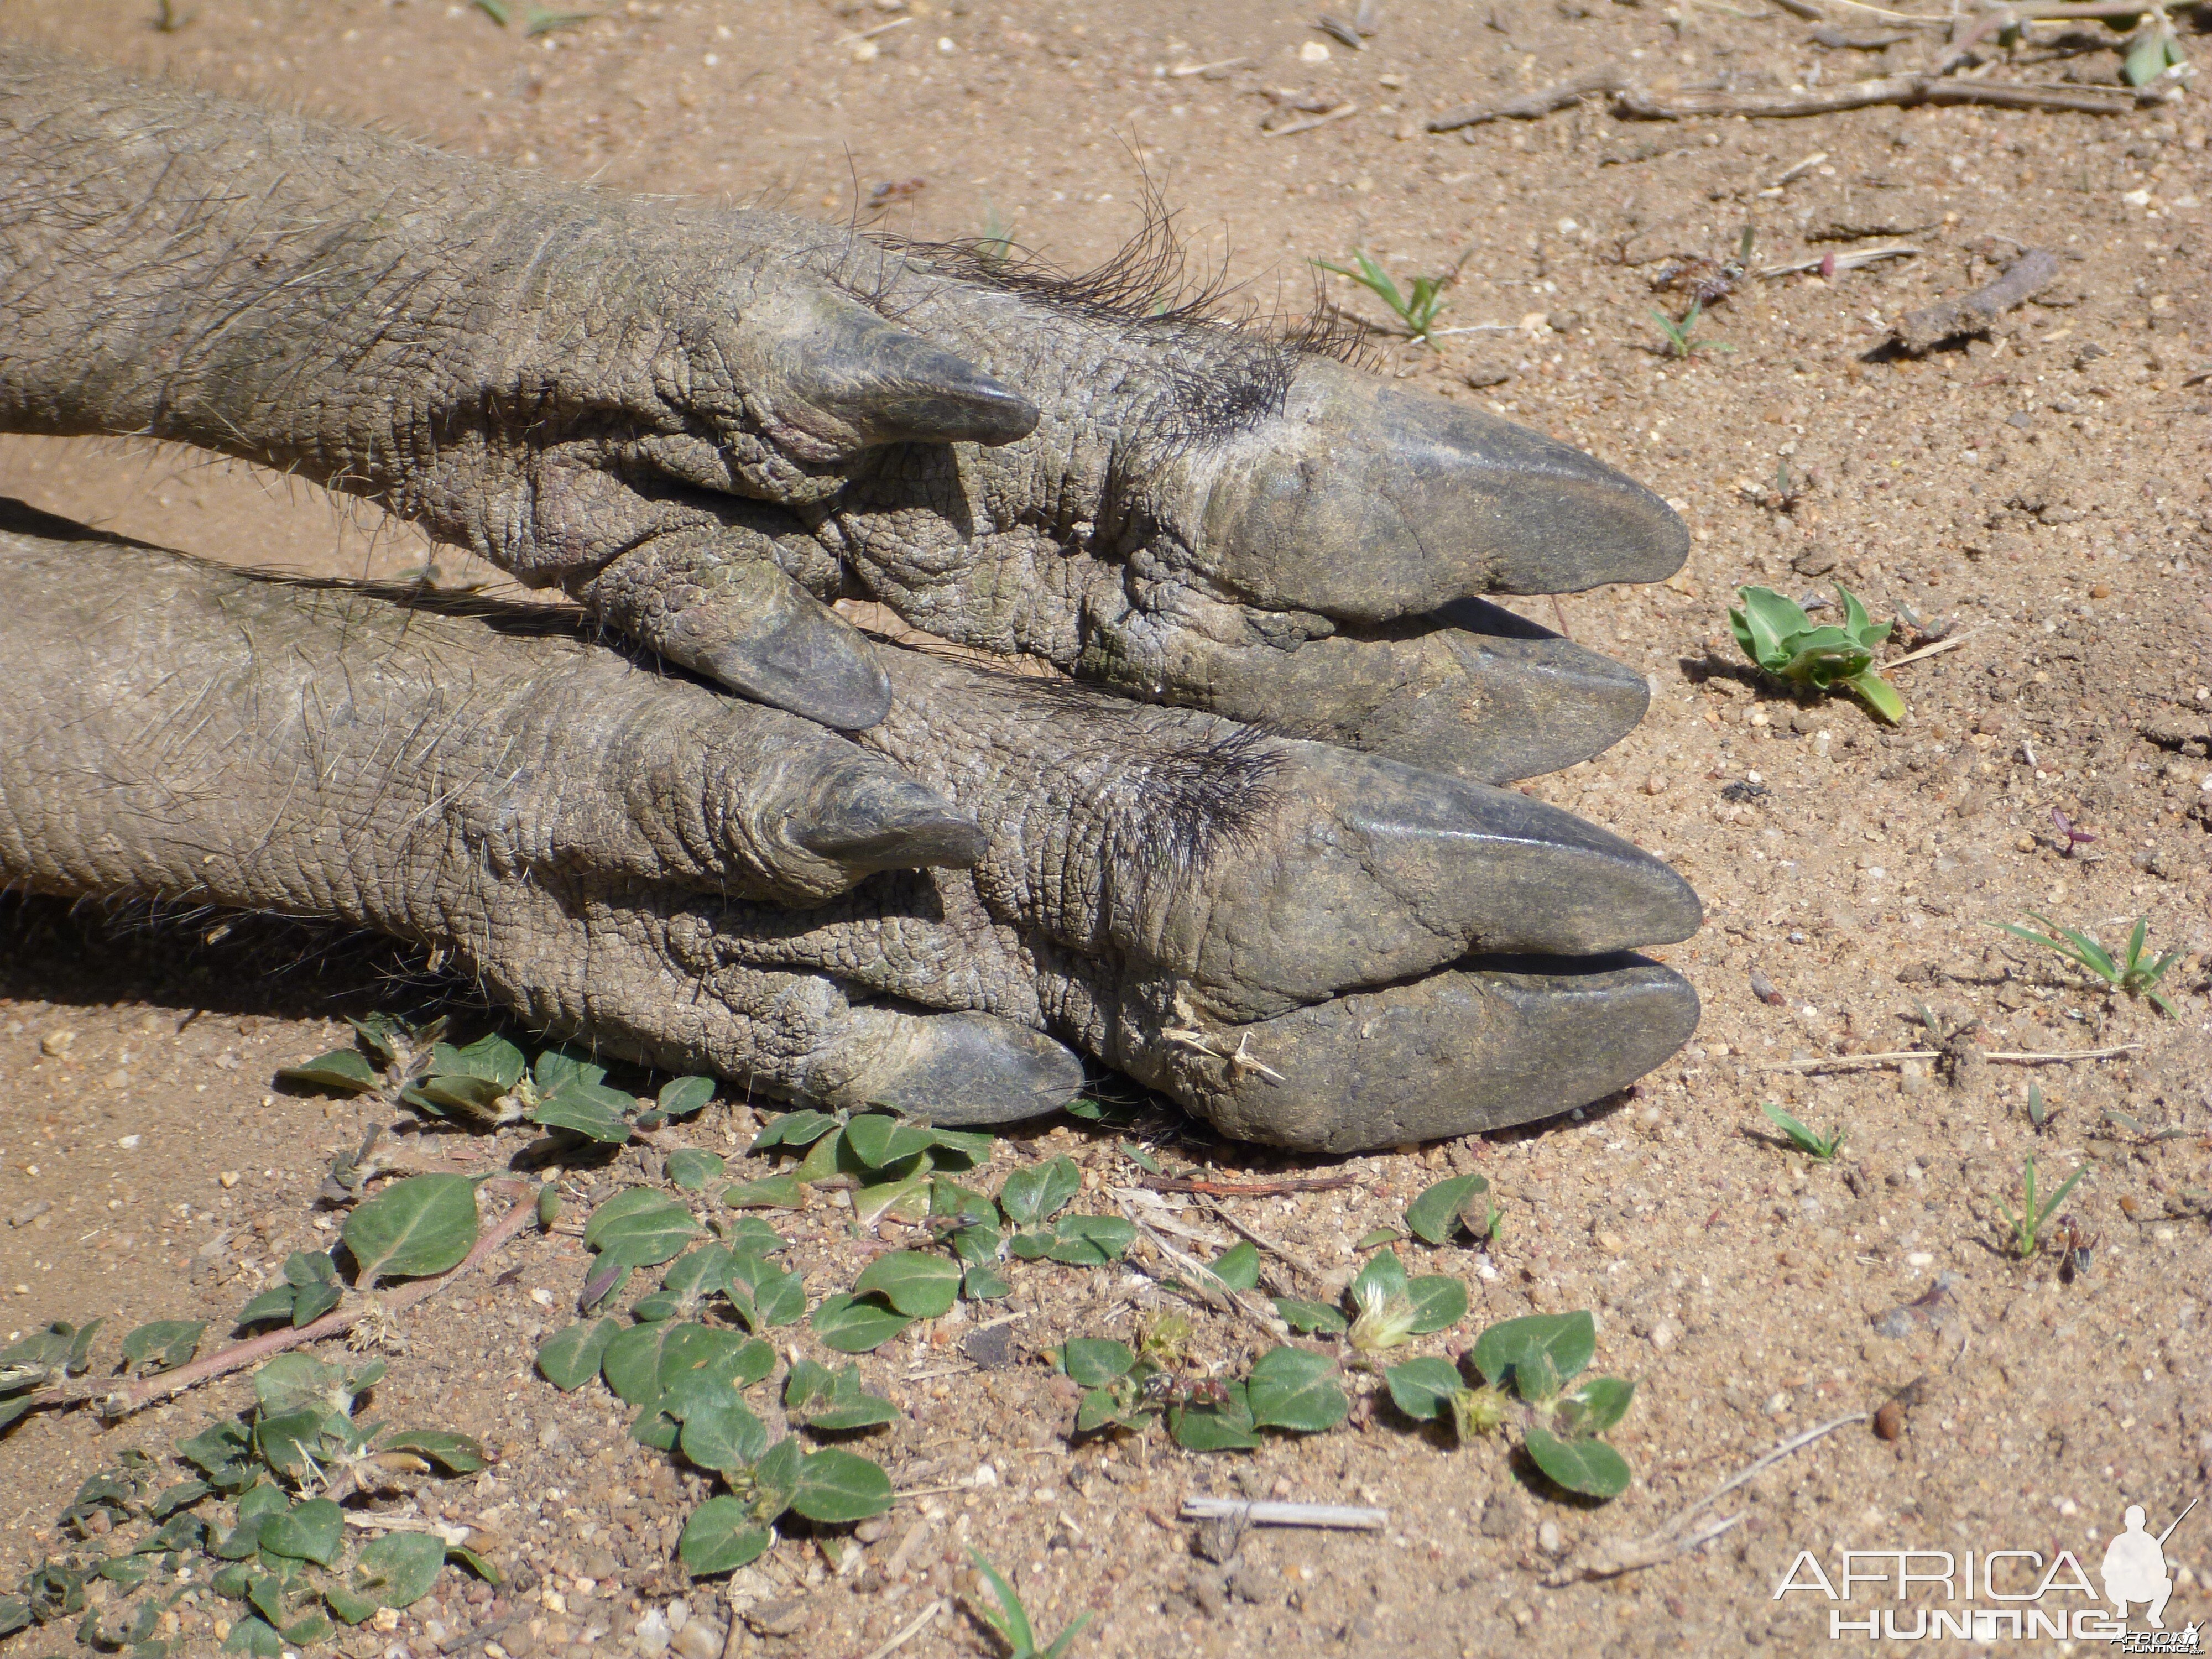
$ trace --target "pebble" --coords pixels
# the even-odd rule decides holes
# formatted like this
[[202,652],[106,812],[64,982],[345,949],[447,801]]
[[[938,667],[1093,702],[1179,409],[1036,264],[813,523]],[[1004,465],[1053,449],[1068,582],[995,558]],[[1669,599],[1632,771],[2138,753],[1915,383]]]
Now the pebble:
[[1662,1318],[1654,1322],[1646,1339],[1656,1350],[1663,1352],[1673,1346],[1677,1339],[1677,1329],[1670,1321]]
[[48,1057],[59,1058],[66,1055],[76,1041],[76,1034],[74,1030],[61,1026],[47,1033],[40,1042],[40,1052]]
[[1556,1522],[1547,1520],[1540,1524],[1538,1530],[1538,1546],[1547,1553],[1557,1556],[1562,1553],[1564,1545],[1561,1533]]
[[1904,1428],[1904,1412],[1899,1402],[1893,1400],[1886,1403],[1875,1412],[1873,1420],[1873,1429],[1876,1437],[1885,1441],[1894,1442],[1901,1437]]

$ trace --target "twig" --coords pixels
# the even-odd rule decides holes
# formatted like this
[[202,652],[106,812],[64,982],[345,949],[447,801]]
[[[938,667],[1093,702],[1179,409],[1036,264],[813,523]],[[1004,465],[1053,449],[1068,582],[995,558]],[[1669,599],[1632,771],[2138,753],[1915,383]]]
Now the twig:
[[1535,119],[1556,112],[1595,94],[1620,93],[1626,86],[1625,76],[1618,69],[1607,69],[1583,74],[1552,87],[1495,106],[1468,104],[1445,112],[1427,123],[1427,131],[1440,133],[1492,122],[1502,118]]
[[352,1308],[335,1310],[304,1327],[280,1330],[234,1345],[180,1368],[114,1387],[112,1379],[88,1379],[47,1391],[31,1402],[33,1410],[98,1398],[100,1415],[112,1420],[272,1356],[344,1333],[374,1313],[392,1316],[429,1297],[451,1283],[471,1273],[536,1217],[536,1203],[522,1183],[501,1182],[495,1184],[523,1194],[478,1241],[462,1263],[441,1275],[409,1282],[377,1297],[364,1297]]
[[1661,94],[1631,86],[1617,94],[1616,108],[1624,116],[1661,120],[1735,115],[1758,118],[1784,118],[1838,112],[1875,106],[1971,105],[2104,114],[2126,114],[2145,104],[2163,102],[2166,94],[2115,88],[2110,94],[2019,83],[1942,79],[1920,70],[1797,93],[1759,91],[1685,92]]
[[418,1532],[436,1534],[450,1547],[464,1545],[475,1528],[436,1522],[424,1517],[396,1516],[347,1510],[341,1512],[343,1524],[364,1530],[393,1532]]
[[1147,1176],[1139,1183],[1144,1189],[1158,1192],[1204,1194],[1217,1197],[1261,1197],[1285,1195],[1293,1193],[1336,1190],[1353,1185],[1357,1178],[1350,1174],[1324,1176],[1279,1178],[1253,1182],[1227,1182],[1199,1178]]
[[1201,1198],[1209,1212],[1217,1219],[1256,1247],[1277,1256],[1316,1285],[1325,1289],[1331,1288],[1329,1280],[1310,1258],[1276,1240],[1269,1237],[1244,1224],[1224,1206],[1208,1199]]
[[1755,275],[1765,280],[1821,268],[1832,259],[1832,269],[1838,271],[1857,269],[1883,258],[1919,256],[1924,250],[1912,245],[1895,244],[1828,255],[1759,268]]
[[930,1602],[913,1621],[867,1656],[867,1659],[887,1659],[889,1656],[918,1635],[947,1606],[943,1598]]
[[1243,56],[1204,64],[1185,64],[1173,67],[1169,72],[1170,78],[1181,78],[1205,75],[1212,71],[1230,70],[1249,64],[1252,60]]
[[2126,1043],[2101,1048],[2077,1051],[2018,1052],[1991,1051],[1982,1057],[1992,1062],[2031,1065],[2049,1064],[2114,1057],[2140,1049],[2142,1043]]
[[1326,112],[1289,123],[1279,128],[1261,130],[1262,138],[1278,138],[1298,134],[1311,131],[1358,113],[1361,106],[1356,102],[1346,102]]
[[1117,1200],[1124,1215],[1161,1253],[1197,1279],[1197,1287],[1217,1309],[1224,1303],[1279,1340],[1289,1336],[1289,1327],[1271,1310],[1264,1313],[1255,1307],[1210,1267],[1170,1243],[1163,1233],[1141,1216],[1126,1199]]
[[1249,1525],[1281,1525],[1352,1529],[1379,1529],[1389,1523],[1388,1510],[1295,1502],[1249,1501],[1195,1493],[1184,1498],[1180,1515],[1184,1520],[1235,1519]]
[[[1946,1050],[1911,1050],[1837,1057],[1825,1060],[1773,1063],[1759,1068],[1763,1072],[1807,1073],[1854,1070],[1914,1060],[1929,1060],[1942,1058]],[[1995,1063],[2033,1065],[2065,1063],[2114,1057],[2140,1049],[2142,1043],[2127,1043],[2099,1048],[2067,1051],[1985,1051],[1978,1058]]]
[[1699,1525],[1695,1519],[1720,1499],[1797,1451],[1842,1427],[1868,1420],[1869,1413],[1848,1414],[1814,1426],[1778,1444],[1676,1516],[1668,1525],[1643,1538],[1600,1548],[1594,1556],[1553,1574],[1543,1582],[1553,1589],[1578,1580],[1607,1578],[1661,1564],[1722,1535],[1745,1519],[1744,1512]]
[[1997,624],[1985,623],[1971,630],[1940,640],[1894,659],[1881,664],[1881,670],[1884,672],[1954,648]]
[[1923,355],[1940,341],[1957,336],[1984,331],[1997,316],[2027,300],[2057,277],[2061,265],[2057,255],[2044,250],[2028,250],[2017,258],[2001,277],[1963,296],[1906,313],[1896,325],[1893,335],[1899,347],[1915,356]]

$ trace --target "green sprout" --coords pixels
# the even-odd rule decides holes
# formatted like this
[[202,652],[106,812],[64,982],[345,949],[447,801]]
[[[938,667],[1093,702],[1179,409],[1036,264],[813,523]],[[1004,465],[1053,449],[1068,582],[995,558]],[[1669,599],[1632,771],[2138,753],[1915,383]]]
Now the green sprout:
[[2155,5],[2149,8],[2150,15],[2131,44],[2123,64],[2122,76],[2130,87],[2142,88],[2188,61],[2180,48],[2171,23],[2163,9]]
[[2013,1249],[2022,1261],[2036,1255],[2040,1231],[2087,1171],[2086,1167],[2075,1170],[2048,1200],[2039,1200],[2037,1194],[2037,1175],[2034,1159],[2031,1155],[2024,1165],[2021,1208],[2016,1212],[2000,1197],[1996,1203],[2013,1236]]
[[1397,317],[1406,334],[1435,349],[1434,325],[1448,303],[1443,296],[1449,277],[1414,277],[1410,295],[1403,294],[1389,274],[1364,251],[1355,250],[1352,256],[1358,268],[1355,270],[1320,259],[1311,262],[1319,269],[1347,277],[1373,293]]
[[2047,1125],[2052,1114],[2038,1084],[2030,1083],[2027,1100],[2027,1113],[2033,1128],[2039,1135]]
[[972,1563],[988,1584],[1000,1607],[997,1613],[977,1603],[976,1610],[980,1617],[1008,1648],[1008,1659],[1062,1659],[1075,1638],[1090,1621],[1090,1613],[1083,1613],[1046,1647],[1038,1648],[1025,1607],[1013,1587],[980,1552],[971,1547],[969,1552]]
[[2118,961],[2093,937],[2083,931],[2063,927],[2037,913],[2028,913],[2031,918],[2051,931],[2046,934],[2011,923],[1992,924],[2002,931],[2045,947],[2104,981],[2116,992],[2147,996],[2166,1017],[2178,1018],[2177,1010],[2158,987],[2166,973],[2185,954],[2180,948],[2154,958],[2148,957],[2144,949],[2148,918],[2141,916],[2135,922],[2123,958]]
[[1704,301],[1693,301],[1683,317],[1678,322],[1656,308],[1651,312],[1666,337],[1668,355],[1685,361],[1698,353],[1713,350],[1729,351],[1735,349],[1731,343],[1710,340],[1698,337],[1695,331],[1702,315]]
[[1802,1121],[1775,1104],[1762,1103],[1762,1112],[1780,1129],[1796,1149],[1822,1161],[1832,1159],[1837,1154],[1847,1133],[1845,1127],[1839,1125],[1826,1138],[1821,1137]]
[[1906,708],[1898,690],[1873,670],[1874,648],[1889,637],[1893,623],[1874,623],[1859,599],[1839,583],[1835,588],[1845,615],[1843,623],[1815,626],[1796,604],[1771,589],[1751,586],[1738,590],[1739,606],[1729,609],[1730,629],[1747,656],[1761,669],[1781,678],[1826,692],[1840,684],[1858,696],[1880,719],[1894,725],[1903,718]]

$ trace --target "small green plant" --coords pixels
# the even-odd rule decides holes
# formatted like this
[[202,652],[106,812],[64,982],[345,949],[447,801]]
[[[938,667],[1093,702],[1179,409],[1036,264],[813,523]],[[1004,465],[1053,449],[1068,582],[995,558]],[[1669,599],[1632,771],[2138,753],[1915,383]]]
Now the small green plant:
[[2149,10],[2128,51],[2122,67],[2123,77],[2130,87],[2141,88],[2159,78],[2170,69],[2186,65],[2187,60],[2179,46],[2170,21],[2162,7],[2153,5]]
[[2048,949],[2104,981],[2116,992],[2147,996],[2168,1018],[2178,1017],[2176,1009],[2158,987],[2168,971],[2185,953],[2179,948],[2155,958],[2146,956],[2147,916],[2136,919],[2123,956],[2118,961],[2087,932],[2062,927],[2044,915],[2030,912],[2030,918],[2051,931],[2046,934],[2012,923],[1990,924],[2001,930]]
[[1410,296],[1401,291],[1389,274],[1364,251],[1355,250],[1352,256],[1358,268],[1355,270],[1322,260],[1312,261],[1316,268],[1346,277],[1373,293],[1396,316],[1407,335],[1435,348],[1434,326],[1448,303],[1443,295],[1449,278],[1425,276],[1413,278]]
[[1762,1103],[1762,1111],[1784,1133],[1796,1148],[1819,1160],[1826,1161],[1836,1156],[1847,1133],[1846,1127],[1839,1125],[1824,1139],[1799,1119],[1772,1103]]
[[1893,623],[1874,623],[1859,599],[1838,583],[1836,590],[1845,616],[1843,623],[1815,626],[1800,606],[1784,596],[1762,586],[1741,587],[1729,614],[1732,632],[1748,658],[1762,670],[1778,678],[1827,693],[1840,684],[1860,697],[1879,718],[1893,725],[1903,718],[1906,708],[1900,696],[1873,667],[1875,649],[1892,633]]
[[1516,1400],[1522,1411],[1523,1446],[1536,1466],[1559,1486],[1585,1496],[1610,1499],[1626,1489],[1632,1475],[1626,1460],[1600,1437],[1623,1418],[1635,1394],[1633,1382],[1610,1376],[1590,1378],[1569,1387],[1595,1358],[1595,1324],[1589,1311],[1514,1318],[1488,1328],[1467,1355],[1483,1379],[1481,1387],[1469,1388],[1454,1362],[1439,1358],[1412,1359],[1385,1372],[1392,1399],[1401,1412],[1417,1421],[1449,1421],[1462,1442],[1503,1430],[1512,1422]]
[[1043,1648],[1038,1648],[1028,1613],[1017,1590],[986,1558],[971,1546],[969,1553],[976,1571],[984,1579],[999,1606],[995,1611],[977,1602],[973,1605],[979,1617],[1008,1648],[1007,1659],[1062,1659],[1077,1635],[1089,1624],[1091,1614],[1086,1611]]
[[2022,1204],[2016,1212],[2000,1197],[1996,1203],[2013,1236],[2012,1247],[2015,1255],[2023,1261],[2034,1255],[2039,1249],[2041,1231],[2087,1171],[2086,1167],[2075,1170],[2048,1199],[2038,1198],[2036,1163],[2031,1155],[2025,1162],[2022,1181]]
[[1655,307],[1651,313],[1663,331],[1667,354],[1678,360],[1686,360],[1703,352],[1734,350],[1734,344],[1701,337],[1695,332],[1703,313],[1704,301],[1694,300],[1680,320],[1673,319]]
[[978,257],[993,264],[1002,264],[1012,257],[1015,248],[1012,222],[1003,216],[994,204],[987,198],[983,228],[972,245]]
[[2026,1105],[2027,1113],[2033,1129],[2040,1135],[2052,1116],[2052,1109],[2048,1106],[2039,1085],[2030,1083]]

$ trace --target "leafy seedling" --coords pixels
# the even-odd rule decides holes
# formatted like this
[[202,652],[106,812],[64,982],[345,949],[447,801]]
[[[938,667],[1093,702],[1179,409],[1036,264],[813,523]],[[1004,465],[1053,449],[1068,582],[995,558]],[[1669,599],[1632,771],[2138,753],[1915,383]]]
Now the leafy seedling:
[[1673,319],[1655,307],[1651,313],[1661,328],[1666,343],[1665,354],[1677,360],[1686,360],[1705,351],[1733,351],[1734,344],[1698,337],[1696,331],[1704,309],[1704,301],[1695,300],[1680,319]]
[[2122,76],[2130,87],[2141,88],[2187,63],[2170,21],[2163,9],[2153,4],[2128,51],[2122,65]]
[[1608,1500],[1626,1489],[1632,1475],[1626,1460],[1600,1437],[1625,1415],[1634,1395],[1634,1383],[1610,1376],[1589,1377],[1570,1388],[1595,1355],[1595,1328],[1592,1316],[1583,1311],[1564,1315],[1531,1316],[1504,1322],[1487,1328],[1467,1356],[1485,1380],[1482,1389],[1465,1389],[1432,1362],[1412,1361],[1385,1374],[1395,1404],[1410,1417],[1430,1421],[1449,1413],[1462,1439],[1504,1428],[1510,1419],[1516,1397],[1525,1413],[1523,1446],[1536,1466],[1559,1487],[1583,1495]]
[[981,1553],[971,1547],[969,1554],[979,1575],[983,1578],[998,1606],[995,1611],[973,1600],[970,1605],[982,1622],[999,1638],[1007,1649],[1007,1659],[1063,1659],[1077,1635],[1089,1624],[1091,1614],[1086,1611],[1042,1649],[1038,1647],[1028,1613],[1015,1589]]
[[2055,1113],[2055,1109],[2048,1105],[2039,1085],[2030,1083],[2026,1105],[2027,1114],[2033,1127],[2038,1134],[2041,1133]]
[[1822,1137],[1796,1116],[1771,1103],[1762,1103],[1762,1112],[1779,1128],[1796,1148],[1819,1160],[1826,1161],[1836,1156],[1846,1135],[1846,1127],[1839,1125],[1826,1137]]
[[2148,997],[2166,1017],[2178,1018],[2178,1011],[2159,987],[2166,974],[2185,953],[2182,948],[2153,958],[2145,952],[2148,917],[2136,919],[2122,957],[2118,960],[2086,931],[2063,927],[2040,914],[2030,912],[2030,918],[2051,931],[2046,934],[2012,923],[1990,924],[2002,931],[2054,951],[2063,958],[2097,976],[2118,993]]
[[2023,1261],[2033,1256],[2039,1249],[2042,1231],[2087,1170],[2086,1167],[2076,1170],[2049,1198],[2039,1198],[2035,1161],[2031,1155],[2024,1164],[2021,1208],[2015,1212],[2001,1196],[1995,1201],[2012,1234],[2012,1247],[2016,1256]]
[[1403,293],[1390,275],[1364,251],[1353,250],[1357,270],[1320,259],[1312,262],[1318,269],[1346,277],[1376,295],[1396,317],[1405,335],[1436,349],[1435,325],[1449,302],[1443,296],[1450,277],[1420,276],[1413,280],[1411,294]]
[[1747,657],[1763,671],[1795,684],[1827,692],[1840,685],[1860,697],[1879,718],[1893,725],[1903,718],[1906,708],[1899,694],[1873,667],[1875,648],[1891,635],[1893,623],[1873,623],[1860,599],[1838,583],[1836,591],[1845,617],[1842,623],[1815,626],[1796,602],[1761,586],[1739,589],[1739,605],[1729,611],[1731,629]]

